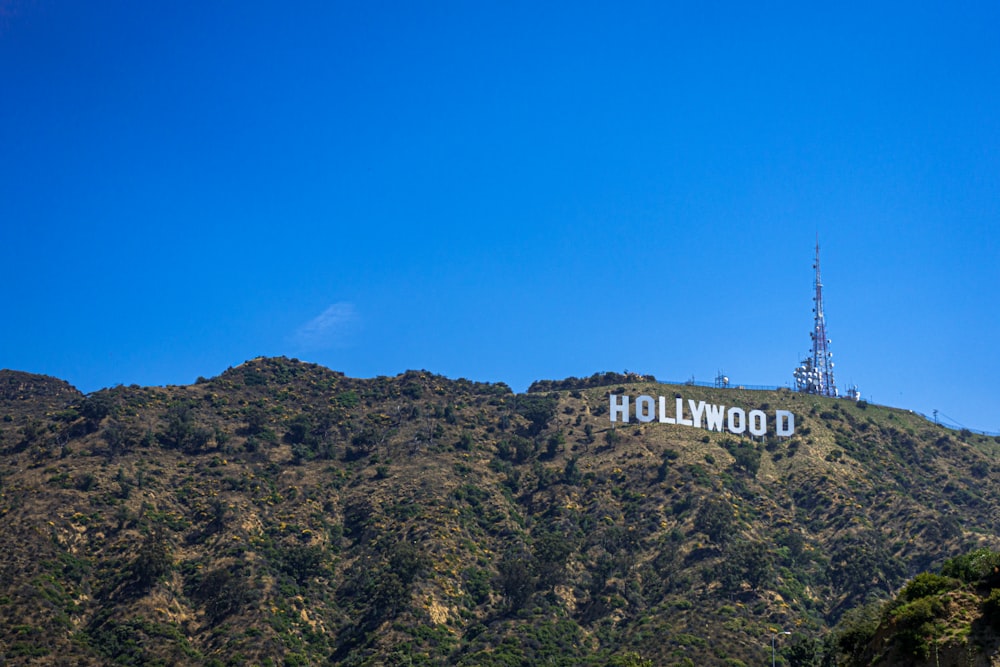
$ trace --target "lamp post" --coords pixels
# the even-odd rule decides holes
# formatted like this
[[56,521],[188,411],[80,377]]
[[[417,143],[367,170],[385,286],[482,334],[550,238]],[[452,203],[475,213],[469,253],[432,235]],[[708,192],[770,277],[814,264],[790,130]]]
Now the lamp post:
[[775,639],[777,635],[791,635],[792,633],[788,631],[781,631],[772,634],[772,642],[771,640],[772,648],[772,667],[775,667]]

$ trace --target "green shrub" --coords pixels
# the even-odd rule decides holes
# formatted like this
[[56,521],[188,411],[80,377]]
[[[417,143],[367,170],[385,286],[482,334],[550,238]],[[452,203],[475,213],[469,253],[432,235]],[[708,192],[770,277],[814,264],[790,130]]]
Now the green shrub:
[[491,578],[487,570],[475,567],[469,567],[463,572],[464,578],[464,587],[473,602],[478,605],[483,603],[489,598]]
[[201,575],[196,579],[188,583],[188,595],[204,605],[206,616],[212,624],[217,624],[230,615],[241,612],[259,597],[259,592],[252,587],[246,573],[238,567],[232,569],[221,567]]
[[881,603],[873,602],[862,606],[851,609],[844,614],[834,630],[834,642],[838,650],[846,655],[851,657],[856,661],[874,636],[879,624],[880,611]]
[[944,565],[941,570],[942,575],[959,579],[967,583],[983,583],[991,585],[1000,582],[1000,552],[996,552],[983,548],[949,560]]
[[695,528],[709,537],[714,543],[723,543],[730,534],[733,523],[733,515],[731,506],[725,500],[708,499],[699,509],[694,522]]
[[892,611],[892,621],[897,627],[896,635],[904,652],[915,656],[926,657],[929,649],[929,641],[936,633],[933,622],[943,610],[943,604],[939,598],[933,597],[923,597],[904,605]]
[[101,421],[111,413],[114,407],[114,403],[111,394],[106,390],[93,393],[85,398],[82,402],[79,408],[79,413],[86,419],[88,432],[96,431]]
[[83,473],[74,479],[74,487],[78,490],[86,492],[91,490],[96,484],[96,477],[91,473]]
[[608,667],[653,667],[653,661],[642,658],[640,654],[633,652],[627,652],[622,654],[614,656],[607,662]]
[[899,596],[899,600],[903,602],[911,602],[921,598],[940,594],[957,588],[961,585],[958,580],[950,577],[929,573],[921,573],[916,576],[904,587]]
[[169,544],[160,530],[155,529],[149,533],[141,546],[137,557],[130,567],[131,580],[130,584],[136,593],[143,593],[147,591],[164,575],[170,570],[172,562]]
[[746,540],[738,540],[729,544],[724,551],[723,558],[715,569],[715,574],[724,592],[731,593],[739,591],[743,583],[747,583],[753,590],[758,590],[773,578],[773,562],[768,547],[765,543]]
[[546,395],[534,394],[526,394],[517,396],[515,403],[515,411],[527,419],[530,423],[527,433],[528,437],[538,435],[548,424],[551,419],[555,416],[558,399],[558,394],[552,393]]
[[988,622],[995,630],[1000,631],[1000,588],[994,588],[991,591],[984,604],[983,610],[984,620]]

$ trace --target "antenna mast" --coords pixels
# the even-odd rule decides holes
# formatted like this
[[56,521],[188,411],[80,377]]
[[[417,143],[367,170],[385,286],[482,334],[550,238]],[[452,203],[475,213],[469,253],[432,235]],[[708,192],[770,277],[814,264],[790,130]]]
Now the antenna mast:
[[812,344],[811,357],[804,360],[800,366],[795,369],[794,375],[797,389],[804,392],[837,398],[838,394],[834,379],[832,354],[829,350],[830,341],[827,335],[823,308],[819,248],[819,242],[817,237],[815,262],[813,267],[815,271],[814,324],[811,334]]

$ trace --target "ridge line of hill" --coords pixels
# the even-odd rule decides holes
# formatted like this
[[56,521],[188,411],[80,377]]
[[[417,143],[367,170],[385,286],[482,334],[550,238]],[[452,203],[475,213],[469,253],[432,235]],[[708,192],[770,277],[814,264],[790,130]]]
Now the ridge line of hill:
[[748,437],[656,422],[610,422],[610,394],[655,394],[665,386],[643,376],[592,376],[568,387],[534,383],[532,391],[516,395],[506,385],[449,379],[420,370],[365,380],[286,358],[257,358],[190,386],[110,388],[84,395],[59,379],[0,371],[0,656],[8,664],[302,664],[607,665],[750,665],[770,659],[769,636],[780,629],[794,632],[779,650],[788,665],[848,658],[827,638],[846,611],[896,595],[907,579],[975,549],[999,549],[998,439],[943,428],[904,410],[782,391],[764,392],[684,386],[685,399],[795,412],[793,437]]

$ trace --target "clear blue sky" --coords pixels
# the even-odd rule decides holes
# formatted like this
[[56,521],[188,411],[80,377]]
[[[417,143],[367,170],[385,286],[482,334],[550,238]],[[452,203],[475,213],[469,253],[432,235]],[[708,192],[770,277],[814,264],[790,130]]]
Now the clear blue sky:
[[873,402],[944,415],[968,427],[1000,432],[998,326],[1000,163],[1000,4],[993,2],[872,3],[458,2],[176,2],[0,0],[0,367],[57,375],[87,392],[117,384],[184,384],[260,355],[288,355],[364,378],[415,369],[526,388],[532,380],[628,369],[670,379],[711,380],[721,368],[737,383],[784,385],[810,344],[813,245],[820,235],[827,316],[840,386],[855,382]]

